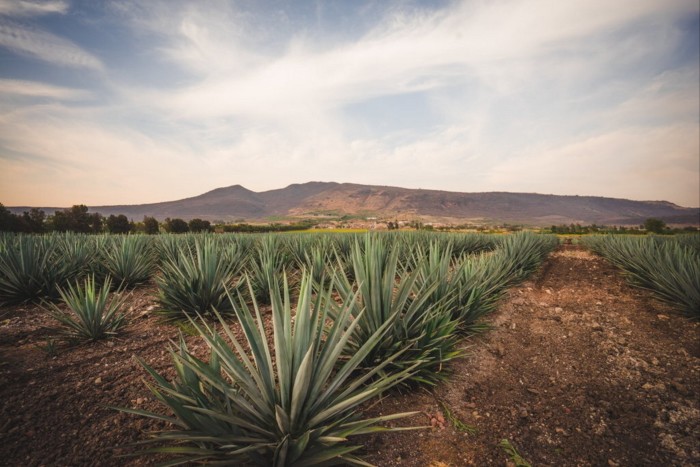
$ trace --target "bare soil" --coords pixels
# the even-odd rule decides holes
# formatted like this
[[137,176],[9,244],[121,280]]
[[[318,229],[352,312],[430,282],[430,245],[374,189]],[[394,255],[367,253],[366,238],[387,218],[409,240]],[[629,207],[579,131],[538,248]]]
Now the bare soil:
[[[515,465],[498,443],[506,438],[531,465],[580,466],[700,466],[700,325],[677,315],[645,291],[629,287],[620,272],[601,259],[575,246],[565,245],[548,257],[538,274],[510,292],[498,310],[487,319],[493,329],[468,343],[467,356],[453,366],[451,379],[431,391],[421,391],[385,398],[375,410],[382,413],[411,410],[422,411],[412,422],[438,426],[428,430],[383,434],[374,438],[367,448],[367,460],[378,465],[424,466]],[[476,435],[457,430],[444,413],[444,405],[460,422],[476,429]]]
[[[426,429],[364,437],[366,459],[378,465],[424,466],[509,465],[510,457],[497,443],[507,439],[532,466],[700,465],[700,324],[688,321],[653,299],[649,293],[628,286],[618,271],[599,258],[575,246],[565,245],[551,255],[537,274],[507,294],[498,310],[487,319],[493,329],[465,342],[465,357],[452,364],[450,379],[434,388],[389,395],[368,411],[374,415],[416,410],[421,414],[395,423],[406,425],[429,425]],[[162,410],[143,383],[145,373],[132,356],[137,355],[161,372],[172,376],[167,344],[178,336],[178,328],[161,323],[153,314],[155,291],[151,285],[134,291],[128,312],[130,324],[117,339],[74,347],[60,346],[54,358],[43,349],[54,325],[45,311],[35,305],[0,309],[0,465],[146,465],[159,459],[123,457],[125,445],[145,438],[150,431],[164,428],[159,423],[113,410],[114,406]],[[188,346],[202,356],[207,352],[200,338],[187,336]],[[445,406],[460,421],[477,432],[459,431],[445,413]]]

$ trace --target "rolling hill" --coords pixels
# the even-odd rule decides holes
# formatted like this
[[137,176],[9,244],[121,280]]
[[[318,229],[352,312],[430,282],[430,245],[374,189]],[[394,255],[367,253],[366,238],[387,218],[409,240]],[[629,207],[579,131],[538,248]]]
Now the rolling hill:
[[[424,219],[484,223],[513,223],[541,226],[576,223],[587,224],[630,225],[640,224],[650,217],[660,218],[670,224],[684,224],[697,225],[700,221],[700,209],[682,207],[666,201],[644,201],[588,196],[568,196],[501,192],[467,193],[329,182],[310,182],[302,184],[292,184],[285,188],[259,192],[255,192],[238,185],[216,189],[198,196],[169,202],[135,205],[93,206],[89,208],[104,215],[123,214],[137,221],[147,215],[161,219],[179,217],[185,219],[197,218],[226,221],[241,220],[263,220],[273,218],[338,217],[343,215],[405,219]],[[22,212],[27,207],[14,207],[12,212]],[[56,208],[46,208],[47,214]]]

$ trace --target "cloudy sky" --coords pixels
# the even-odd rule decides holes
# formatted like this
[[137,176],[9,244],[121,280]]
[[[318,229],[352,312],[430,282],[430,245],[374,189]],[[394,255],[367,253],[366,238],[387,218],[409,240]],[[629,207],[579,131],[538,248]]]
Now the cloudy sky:
[[645,200],[667,200],[686,206],[700,206],[700,96],[699,5],[697,0],[562,0],[374,1],[155,1],[0,0],[0,202],[6,205],[63,206],[157,202],[196,195],[217,187],[241,184],[257,192],[313,180],[465,191],[506,191],[609,196]]

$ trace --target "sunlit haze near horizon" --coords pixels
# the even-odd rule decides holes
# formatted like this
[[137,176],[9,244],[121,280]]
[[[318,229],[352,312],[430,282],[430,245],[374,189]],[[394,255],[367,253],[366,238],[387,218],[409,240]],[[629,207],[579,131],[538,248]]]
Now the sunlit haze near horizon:
[[237,183],[257,192],[309,181],[330,181],[466,192],[500,191],[603,196],[641,200],[666,200],[688,207],[700,206],[700,5],[697,0],[385,1],[42,1],[0,0],[0,203],[9,206],[49,206],[135,204],[181,199]]

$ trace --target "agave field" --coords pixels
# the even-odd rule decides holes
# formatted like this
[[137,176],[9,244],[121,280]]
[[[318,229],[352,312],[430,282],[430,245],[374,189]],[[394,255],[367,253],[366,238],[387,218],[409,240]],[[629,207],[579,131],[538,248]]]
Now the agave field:
[[609,236],[592,236],[583,238],[584,245],[622,269],[634,285],[651,290],[658,298],[677,308],[691,318],[700,319],[700,235],[684,235],[670,238],[659,237]]
[[[143,388],[140,377],[153,397],[151,406],[114,395],[106,406],[136,428],[138,444],[123,447],[118,465],[158,462],[248,465],[366,465],[367,442],[375,449],[377,433],[400,430],[404,446],[413,444],[426,427],[454,426],[457,444],[461,431],[474,437],[477,430],[453,413],[463,405],[464,367],[455,368],[465,355],[466,342],[493,326],[485,316],[503,305],[503,298],[519,287],[514,305],[521,311],[520,326],[538,333],[541,320],[552,323],[549,345],[560,345],[551,358],[563,357],[573,342],[557,325],[585,318],[578,346],[571,347],[571,359],[580,359],[579,348],[601,349],[607,351],[599,362],[589,353],[591,375],[610,359],[609,343],[627,342],[598,323],[613,319],[596,299],[592,316],[567,276],[580,280],[575,267],[585,267],[585,275],[597,276],[604,262],[577,246],[555,252],[559,269],[544,275],[563,281],[557,301],[570,294],[572,306],[581,310],[562,317],[562,308],[545,306],[554,294],[546,285],[522,285],[559,243],[555,236],[530,233],[499,235],[416,232],[358,233],[135,235],[0,235],[0,318],[20,312],[43,314],[53,324],[38,334],[49,338],[43,349],[51,358],[81,364],[69,356],[78,353],[90,361],[90,347],[107,356],[116,345],[137,358],[139,375],[125,383]],[[667,237],[585,236],[579,243],[619,270],[632,286],[647,290],[659,305],[658,319],[669,320],[666,308],[691,324],[700,318],[700,236]],[[167,331],[161,347],[170,360],[140,354],[138,339],[130,337],[137,320],[145,317]],[[692,407],[696,356],[685,353],[676,372],[691,379],[675,379],[673,389]],[[534,363],[548,347],[534,350],[536,357],[527,357],[528,340],[512,340],[507,333],[501,338],[524,356],[510,371],[544,371]],[[413,394],[440,394],[439,415],[421,419]],[[497,448],[517,464],[528,465],[508,439],[502,439]],[[493,382],[496,388],[511,391],[529,378],[526,372],[514,382]],[[151,305],[135,315],[132,297],[146,294]],[[687,324],[688,334],[672,338],[697,343],[697,326]],[[637,300],[629,308],[635,321],[655,318],[641,316]],[[369,460],[382,464],[388,459],[374,455]],[[691,416],[682,430],[693,432]],[[496,345],[496,355],[512,352]],[[587,393],[595,394],[596,383],[591,381]],[[633,328],[623,336],[635,335],[643,328]],[[655,345],[649,339],[639,335],[643,345]],[[0,423],[0,438],[10,425]],[[641,446],[640,441],[630,440],[625,446]],[[565,366],[550,369],[556,377]],[[649,358],[643,352],[630,361]],[[602,392],[611,382],[601,382]]]
[[[128,323],[129,296],[143,289],[153,290],[155,305],[147,312],[181,335],[169,347],[170,365],[168,371],[138,359],[148,388],[159,405],[157,409],[135,407],[127,401],[112,410],[127,414],[131,421],[153,420],[165,427],[160,431],[143,434],[138,446],[127,447],[128,456],[164,459],[169,465],[195,463],[239,465],[368,465],[358,453],[367,435],[384,431],[412,431],[426,428],[420,424],[393,423],[416,414],[413,410],[379,414],[365,410],[381,397],[451,384],[453,362],[464,353],[463,340],[488,328],[482,318],[494,311],[507,290],[519,284],[534,272],[559,242],[555,236],[530,233],[503,235],[400,232],[355,234],[207,234],[140,236],[56,234],[42,236],[10,235],[0,236],[0,311],[32,303],[53,319],[51,346],[61,344],[64,354],[87,343],[119,338]],[[582,243],[626,272],[635,285],[652,290],[660,299],[695,319],[700,307],[700,255],[696,236],[671,239],[607,237],[586,237]],[[185,333],[194,334],[206,345],[207,355],[193,351]]]

